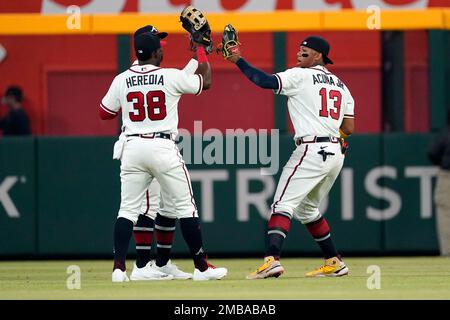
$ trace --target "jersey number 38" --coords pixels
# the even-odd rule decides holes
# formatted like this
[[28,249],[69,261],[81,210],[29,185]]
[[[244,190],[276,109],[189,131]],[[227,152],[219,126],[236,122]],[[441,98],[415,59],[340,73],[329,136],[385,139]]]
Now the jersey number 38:
[[164,119],[167,115],[165,101],[165,93],[160,90],[155,91],[150,91],[145,95],[141,92],[131,92],[127,94],[127,101],[133,103],[133,109],[129,113],[129,119],[134,122],[139,122],[144,121],[147,116],[151,121],[156,121]]

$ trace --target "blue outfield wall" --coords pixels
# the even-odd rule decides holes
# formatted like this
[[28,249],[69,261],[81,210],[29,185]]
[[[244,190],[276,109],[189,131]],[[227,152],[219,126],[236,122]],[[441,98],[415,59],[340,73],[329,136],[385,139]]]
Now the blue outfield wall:
[[[115,137],[89,138],[70,138],[39,137],[0,139],[0,255],[112,255],[112,238],[113,228],[120,202],[119,162],[111,158]],[[420,252],[438,253],[435,229],[433,194],[437,169],[428,162],[425,149],[433,136],[429,134],[387,134],[382,135],[357,135],[349,139],[350,148],[342,172],[321,208],[328,220],[337,246],[343,253],[387,254],[397,252],[413,253]],[[245,143],[245,152],[237,151],[238,139],[217,137],[198,139],[184,139],[180,146],[191,173],[194,193],[203,223],[202,228],[207,251],[211,254],[251,254],[263,252],[267,217],[281,169],[295,147],[291,136],[281,136],[276,149],[277,134],[266,141],[267,135],[239,140]],[[317,246],[299,222],[293,222],[283,252],[295,255],[318,253]],[[187,253],[187,248],[178,230],[173,253]],[[261,174],[261,166],[271,167],[266,155],[271,155],[273,167],[280,167],[275,175]]]

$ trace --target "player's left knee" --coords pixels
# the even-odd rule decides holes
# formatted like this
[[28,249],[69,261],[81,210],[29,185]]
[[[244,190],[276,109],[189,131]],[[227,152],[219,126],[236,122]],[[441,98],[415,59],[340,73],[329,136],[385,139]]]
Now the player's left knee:
[[302,224],[307,224],[317,220],[322,216],[318,210],[317,211],[311,212],[301,212],[295,216]]
[[293,206],[288,203],[279,203],[275,202],[271,207],[272,210],[270,211],[275,212],[283,212],[287,214],[292,217],[294,213],[294,206]]

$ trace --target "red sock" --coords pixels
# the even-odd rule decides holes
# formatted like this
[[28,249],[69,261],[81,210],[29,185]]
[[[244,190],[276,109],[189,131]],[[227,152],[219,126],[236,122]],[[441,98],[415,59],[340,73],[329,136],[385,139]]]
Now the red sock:
[[291,218],[289,214],[284,212],[274,212],[271,216],[268,223],[267,242],[267,247],[266,251],[265,256],[274,256],[275,260],[279,260],[281,253],[283,243],[289,231],[290,227]]
[[317,220],[312,222],[305,225],[309,232],[320,247],[326,259],[337,256],[339,256],[331,237],[330,230],[329,226],[325,218],[322,217]]
[[154,225],[154,221],[149,217],[144,215],[140,215],[136,224],[133,228],[133,236],[135,241],[136,247],[137,257],[136,264],[138,268],[142,268],[150,261],[151,257],[151,246],[153,239]]

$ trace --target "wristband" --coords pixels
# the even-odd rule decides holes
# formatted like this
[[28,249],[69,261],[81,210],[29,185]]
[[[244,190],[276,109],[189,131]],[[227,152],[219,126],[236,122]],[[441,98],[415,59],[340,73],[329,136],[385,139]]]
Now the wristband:
[[203,63],[208,62],[208,61],[204,47],[199,46],[198,48],[197,46],[197,60],[199,64]]

